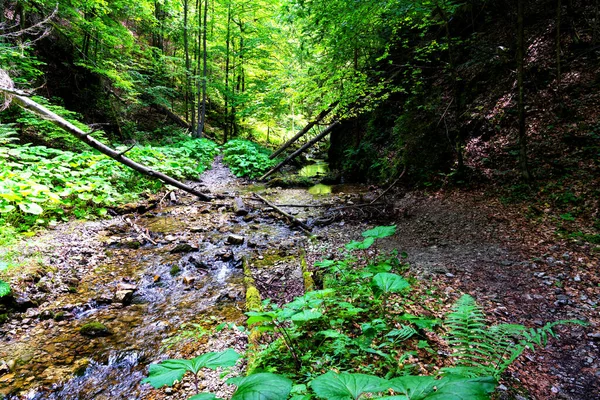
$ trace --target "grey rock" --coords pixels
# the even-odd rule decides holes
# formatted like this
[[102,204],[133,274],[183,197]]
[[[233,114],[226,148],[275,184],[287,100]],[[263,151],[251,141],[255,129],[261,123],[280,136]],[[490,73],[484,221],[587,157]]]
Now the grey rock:
[[243,236],[232,234],[230,234],[227,238],[227,243],[233,245],[240,245],[244,243],[245,239]]
[[118,290],[115,294],[113,300],[114,302],[124,304],[122,305],[127,305],[131,304],[134,292],[133,290]]

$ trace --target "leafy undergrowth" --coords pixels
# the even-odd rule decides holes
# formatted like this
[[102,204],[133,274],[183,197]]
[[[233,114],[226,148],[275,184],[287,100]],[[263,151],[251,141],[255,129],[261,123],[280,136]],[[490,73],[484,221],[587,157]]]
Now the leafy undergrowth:
[[[67,220],[72,215],[79,218],[105,215],[108,207],[134,200],[143,192],[159,190],[163,183],[149,179],[102,154],[95,151],[86,151],[77,153],[39,146],[13,144],[14,133],[5,124],[0,139],[0,225],[21,232],[26,232],[37,226],[44,226]],[[194,178],[208,167],[218,152],[218,145],[206,139],[189,139],[161,147],[136,146],[127,153],[127,157],[178,179]]]
[[253,179],[262,175],[278,163],[277,159],[269,160],[270,151],[267,149],[255,143],[241,139],[235,139],[226,143],[223,147],[223,160],[235,175],[241,177],[247,177]]
[[[226,382],[239,386],[231,399],[240,400],[256,398],[306,400],[315,399],[338,400],[356,400],[366,398],[405,400],[432,399],[489,399],[504,371],[527,349],[533,351],[545,346],[549,337],[555,337],[554,327],[563,324],[586,324],[577,320],[560,320],[535,329],[513,324],[490,325],[482,309],[470,295],[462,295],[447,312],[441,311],[447,306],[430,291],[423,291],[420,282],[406,274],[408,266],[402,262],[403,256],[395,253],[373,259],[368,252],[377,239],[393,235],[396,226],[382,226],[363,232],[363,241],[352,241],[345,246],[346,256],[338,260],[323,260],[315,264],[320,272],[323,289],[309,292],[280,307],[266,299],[260,309],[247,312],[247,323],[259,343],[249,350],[248,378],[232,378]],[[212,368],[232,366],[235,356],[231,353],[208,353],[191,360],[168,360],[150,366],[150,375],[145,381],[157,388],[174,385],[187,371],[197,376],[202,367]],[[216,399],[212,393],[200,393],[191,399]],[[225,361],[205,365],[204,360],[221,360]]]

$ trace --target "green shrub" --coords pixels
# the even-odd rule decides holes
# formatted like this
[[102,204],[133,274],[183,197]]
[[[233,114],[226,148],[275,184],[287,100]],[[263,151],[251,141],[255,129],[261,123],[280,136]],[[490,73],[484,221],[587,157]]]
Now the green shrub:
[[223,147],[223,159],[233,173],[237,176],[242,176],[252,178],[256,178],[264,174],[271,168],[276,165],[278,161],[269,159],[270,151],[263,147],[247,140],[237,139],[227,142]]

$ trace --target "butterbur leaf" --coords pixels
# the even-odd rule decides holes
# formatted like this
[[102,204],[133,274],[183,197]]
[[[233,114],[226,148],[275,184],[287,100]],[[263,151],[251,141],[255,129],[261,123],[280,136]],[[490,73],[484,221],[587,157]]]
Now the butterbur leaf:
[[11,288],[10,285],[6,282],[2,280],[0,280],[0,297],[3,297],[7,295],[11,292]]
[[375,238],[371,237],[367,237],[362,241],[361,242],[357,241],[352,241],[344,246],[348,250],[363,250],[367,249],[374,243],[375,239]]
[[400,276],[396,274],[390,273],[379,273],[374,276],[372,283],[376,292],[383,293],[397,293],[410,288],[410,284],[406,280]]
[[199,393],[189,398],[188,400],[223,400],[221,399],[216,397],[214,394],[210,393]]
[[385,399],[391,399],[420,400],[424,399],[431,400],[485,400],[489,399],[489,395],[495,390],[496,381],[493,377],[475,378],[469,378],[462,376],[451,375],[440,379],[430,376],[405,376],[393,379],[389,381],[390,388],[394,391],[396,395],[392,397],[385,397]]
[[292,381],[284,377],[270,373],[259,373],[244,377],[240,377],[230,379],[226,382],[238,386],[230,400],[278,400],[287,399],[292,387]]
[[291,316],[291,320],[297,323],[308,322],[306,321],[315,320],[321,318],[323,314],[321,312],[310,310],[302,310],[302,311],[295,314]]
[[354,400],[364,393],[377,393],[388,389],[387,381],[381,378],[374,376],[362,374],[354,374],[344,373],[338,374],[331,371],[314,379],[310,384],[312,388],[318,397],[328,400]]
[[240,357],[238,353],[231,349],[228,349],[222,352],[212,352],[206,353],[202,355],[191,360],[193,365],[193,373],[198,372],[201,368],[205,368],[214,369],[221,367],[229,367],[234,366],[237,361]]
[[149,368],[149,376],[141,381],[144,383],[149,383],[153,387],[157,389],[166,385],[171,387],[176,381],[180,381],[188,370],[188,369],[181,365],[169,364],[165,366],[163,362],[160,364],[151,364]]
[[394,235],[396,230],[396,225],[391,225],[393,226],[378,226],[372,229],[366,231],[362,233],[362,236],[367,238],[371,237],[372,238],[383,238]]
[[202,368],[206,368],[215,369],[219,367],[229,367],[234,365],[240,355],[230,348],[222,352],[210,352],[190,360],[184,359],[169,359],[164,361],[159,364],[151,364],[149,368],[149,376],[142,381],[151,385],[155,388],[159,388],[165,385],[172,386],[176,381],[180,381],[187,371],[196,373]]
[[43,211],[42,207],[35,203],[31,202],[26,202],[28,203],[19,203],[18,205],[21,210],[22,211],[26,213],[35,215],[39,215],[43,213]]

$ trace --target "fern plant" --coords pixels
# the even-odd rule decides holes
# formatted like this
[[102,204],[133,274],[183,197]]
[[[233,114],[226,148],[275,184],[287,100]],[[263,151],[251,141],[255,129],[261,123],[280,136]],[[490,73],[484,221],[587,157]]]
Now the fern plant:
[[558,325],[572,324],[587,325],[585,322],[577,320],[561,320],[549,323],[540,328],[530,328],[517,324],[503,324],[488,326],[482,309],[470,295],[463,295],[454,305],[451,313],[447,314],[446,323],[448,330],[447,342],[454,350],[455,368],[446,368],[447,372],[451,372],[474,376],[492,376],[497,379],[506,369],[513,362],[528,348],[533,351],[538,347],[546,347],[548,336],[557,337],[553,329]]

